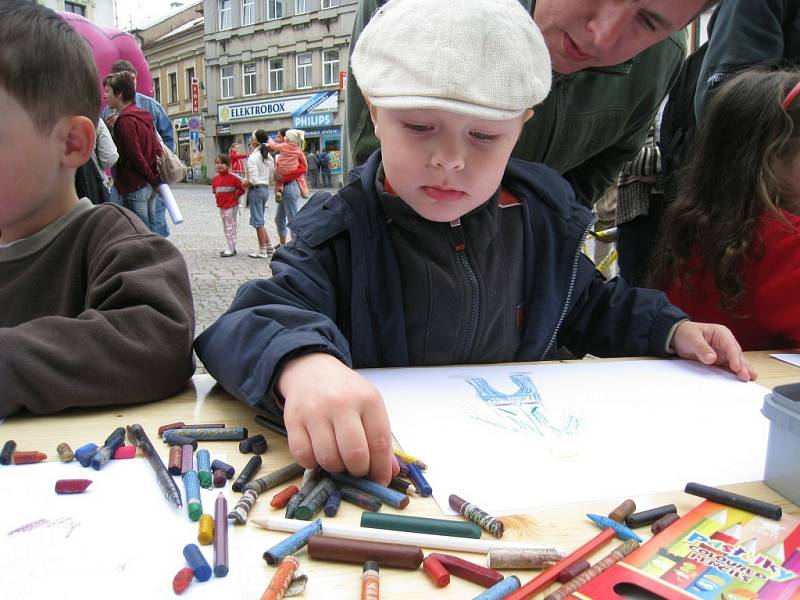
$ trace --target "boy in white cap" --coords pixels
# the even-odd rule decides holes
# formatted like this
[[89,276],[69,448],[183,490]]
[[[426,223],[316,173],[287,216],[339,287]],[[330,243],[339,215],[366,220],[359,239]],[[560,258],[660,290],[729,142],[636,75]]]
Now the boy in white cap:
[[230,310],[196,340],[196,352],[221,385],[246,403],[285,419],[291,453],[299,463],[388,481],[394,469],[389,422],[379,391],[351,368],[535,361],[556,358],[563,347],[579,357],[588,352],[602,356],[677,354],[704,362],[727,365],[744,381],[755,376],[730,332],[722,326],[692,323],[658,291],[628,288],[622,280],[605,281],[579,249],[593,218],[576,202],[570,186],[553,169],[508,158],[523,125],[550,89],[550,63],[542,35],[517,0],[391,0],[369,21],[354,50],[351,67],[366,97],[381,146],[355,174],[354,181],[331,197],[318,193],[294,219],[295,241],[275,253],[272,279],[253,281],[241,287]]

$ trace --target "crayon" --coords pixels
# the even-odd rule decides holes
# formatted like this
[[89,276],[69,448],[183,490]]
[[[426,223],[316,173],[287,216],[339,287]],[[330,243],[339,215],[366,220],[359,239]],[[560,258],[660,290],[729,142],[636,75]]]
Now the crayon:
[[474,523],[422,517],[418,517],[376,512],[364,512],[361,516],[360,523],[361,527],[441,535],[479,539],[481,535],[481,528]]
[[260,600],[280,600],[283,598],[299,565],[299,560],[292,556],[287,556],[282,559],[278,568],[275,572],[266,590],[262,595]]
[[74,453],[69,444],[65,442],[58,444],[56,449],[59,459],[63,462],[67,463],[72,461],[75,457]]
[[376,561],[369,560],[364,563],[362,573],[361,600],[379,600],[380,594],[380,582],[379,567]]
[[450,574],[488,588],[493,586],[503,579],[503,575],[495,570],[451,555],[436,553],[431,553],[427,556],[431,556],[438,560]]
[[227,500],[221,492],[215,502],[215,514],[214,518],[215,524],[213,541],[214,563],[213,572],[216,577],[222,577],[226,576],[229,570],[228,543],[228,525],[226,516],[227,510]]
[[188,544],[183,548],[183,553],[187,563],[193,570],[195,578],[201,582],[207,581],[211,576],[212,572],[211,568],[197,545],[193,544]]
[[332,473],[331,478],[341,485],[345,485],[350,486],[373,495],[382,501],[387,503],[395,508],[404,508],[409,504],[409,499],[406,494],[396,491],[365,478],[357,478],[345,473]]
[[517,576],[513,576],[506,577],[502,580],[474,598],[473,600],[502,600],[507,597],[510,593],[519,589],[520,587],[520,582]]
[[3,446],[2,451],[0,451],[0,464],[5,465],[11,464],[12,456],[15,450],[16,446],[16,442],[13,440],[7,440]]
[[504,531],[504,525],[502,521],[485,512],[473,504],[469,503],[455,494],[451,494],[448,500],[450,507],[457,512],[494,536],[498,538],[502,538]]
[[728,506],[736,508],[775,520],[780,520],[782,516],[782,507],[756,499],[693,482],[689,482],[685,487],[685,493],[697,496]]
[[309,556],[316,559],[363,564],[368,560],[376,560],[381,566],[409,569],[417,569],[422,562],[423,556],[422,550],[418,547],[376,542],[366,542],[336,538],[320,535],[313,535],[307,541]]
[[232,486],[233,491],[238,492],[242,492],[245,485],[251,480],[262,464],[262,457],[257,455],[252,457],[241,471]]
[[208,545],[214,540],[214,518],[209,514],[202,514],[198,522],[198,534],[197,538],[200,545]]
[[638,512],[631,514],[623,520],[629,528],[637,528],[643,526],[652,524],[665,515],[675,513],[677,513],[677,509],[674,503]]
[[450,582],[450,575],[447,570],[436,557],[429,554],[429,555],[424,558],[422,563],[423,569],[437,587],[446,587]]
[[280,562],[287,556],[306,546],[311,538],[321,531],[322,526],[320,518],[305,526],[264,552],[263,557],[267,564],[274,565]]

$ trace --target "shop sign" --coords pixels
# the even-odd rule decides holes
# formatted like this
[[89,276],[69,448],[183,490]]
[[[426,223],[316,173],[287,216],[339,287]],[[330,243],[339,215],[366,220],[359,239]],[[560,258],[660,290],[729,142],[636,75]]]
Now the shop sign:
[[313,110],[317,112],[329,112],[338,110],[338,91],[331,91],[314,94],[266,99],[252,102],[223,105],[218,106],[219,123],[226,123],[245,120],[254,120],[277,117],[293,114],[307,113]]
[[297,115],[293,115],[293,128],[302,129],[313,127],[331,126],[334,121],[334,117],[333,113],[313,113],[315,114]]
[[192,111],[193,114],[200,114],[200,98],[199,83],[197,78],[191,78],[191,89]]

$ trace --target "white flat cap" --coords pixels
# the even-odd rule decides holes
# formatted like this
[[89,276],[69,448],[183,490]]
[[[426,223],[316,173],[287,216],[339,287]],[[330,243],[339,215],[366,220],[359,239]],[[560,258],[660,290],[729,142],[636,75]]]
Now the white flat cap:
[[518,0],[390,0],[374,14],[360,36],[351,57],[351,66],[358,84],[370,103],[378,107],[401,109],[438,109],[489,120],[506,120],[514,118],[543,100],[549,92],[551,83],[551,65],[548,51],[540,31]]

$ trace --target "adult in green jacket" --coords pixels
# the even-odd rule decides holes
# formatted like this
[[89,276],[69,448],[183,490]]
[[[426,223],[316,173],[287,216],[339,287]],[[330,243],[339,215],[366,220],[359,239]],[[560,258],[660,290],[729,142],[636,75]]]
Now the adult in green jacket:
[[[514,157],[547,164],[561,173],[571,184],[580,202],[589,207],[612,184],[624,161],[633,157],[641,148],[659,106],[676,78],[686,51],[684,26],[711,3],[707,0],[520,0],[541,30],[550,52],[555,75],[550,95],[535,110],[535,116],[527,122],[513,153]],[[348,78],[347,103],[349,145],[353,166],[361,164],[378,145],[365,101],[354,77]],[[351,49],[370,16],[387,0],[360,0],[354,25]]]

